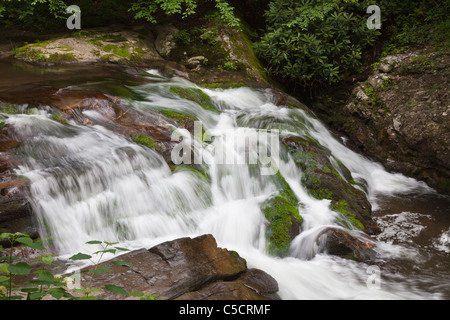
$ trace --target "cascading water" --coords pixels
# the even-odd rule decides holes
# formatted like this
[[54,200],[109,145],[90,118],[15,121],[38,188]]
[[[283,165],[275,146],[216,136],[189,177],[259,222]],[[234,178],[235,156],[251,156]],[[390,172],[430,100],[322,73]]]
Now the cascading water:
[[[270,91],[243,88],[223,90],[200,89],[211,98],[219,112],[203,108],[198,104],[173,93],[169,87],[173,85],[201,89],[184,79],[166,79],[158,76],[159,81],[133,88],[144,99],[129,102],[133,107],[143,110],[171,109],[177,112],[194,116],[201,122],[205,131],[214,133],[214,142],[195,143],[197,150],[207,155],[211,153],[211,145],[223,151],[233,163],[223,164],[213,160],[202,164],[210,179],[205,179],[191,170],[177,170],[172,172],[162,157],[153,150],[136,144],[101,126],[83,126],[71,121],[68,126],[52,121],[47,114],[10,116],[7,121],[21,135],[29,137],[17,150],[23,162],[17,173],[27,177],[31,183],[31,199],[40,223],[42,235],[52,238],[52,245],[63,258],[78,252],[88,252],[85,242],[95,239],[120,242],[122,246],[134,249],[153,246],[166,240],[209,233],[213,234],[220,246],[235,250],[246,259],[249,265],[266,271],[278,281],[282,299],[418,298],[428,294],[421,292],[411,292],[411,288],[392,283],[375,290],[367,286],[367,265],[318,252],[317,237],[323,229],[329,226],[339,227],[336,222],[337,213],[330,209],[330,200],[316,200],[301,184],[302,171],[287,154],[282,155],[276,165],[296,196],[300,206],[303,220],[301,233],[293,240],[288,258],[275,258],[266,252],[266,220],[261,210],[260,203],[278,191],[272,175],[261,175],[255,166],[242,161],[238,144],[229,142],[238,140],[250,129],[280,129],[280,135],[310,135],[331,151],[334,160],[340,160],[351,172],[353,177],[366,185],[369,199],[374,207],[378,206],[377,195],[401,193],[417,190],[431,192],[424,184],[397,174],[390,174],[380,166],[351,151],[334,138],[319,121],[302,110],[276,106]],[[378,246],[393,256],[397,252],[395,247],[383,243]],[[95,111],[85,111],[86,117],[103,117]]]

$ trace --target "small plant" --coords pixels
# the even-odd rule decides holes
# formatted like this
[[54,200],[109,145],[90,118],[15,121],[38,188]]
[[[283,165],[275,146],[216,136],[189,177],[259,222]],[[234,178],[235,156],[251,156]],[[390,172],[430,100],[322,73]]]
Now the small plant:
[[237,71],[238,69],[237,65],[235,65],[237,64],[231,61],[227,61],[229,62],[225,62],[222,68],[223,70],[232,71]]
[[[82,253],[78,253],[69,258],[71,261],[88,260],[93,264],[92,269],[81,272],[90,274],[90,279],[88,285],[84,288],[76,288],[73,293],[83,293],[82,297],[78,297],[71,294],[66,287],[68,283],[73,281],[74,276],[64,277],[57,275],[53,275],[49,270],[50,266],[54,266],[63,267],[55,262],[54,255],[46,252],[39,256],[33,263],[19,262],[20,258],[13,255],[14,251],[14,247],[18,244],[37,250],[42,250],[46,249],[39,242],[32,239],[29,235],[18,232],[16,233],[0,233],[0,240],[8,242],[10,245],[9,250],[6,250],[0,245],[0,250],[5,250],[9,254],[0,257],[0,300],[40,300],[46,296],[50,296],[55,299],[84,300],[94,300],[98,298],[92,295],[95,292],[103,292],[103,290],[91,286],[93,278],[98,274],[111,271],[109,267],[99,266],[106,253],[110,253],[114,254],[118,251],[129,251],[128,249],[115,246],[117,243],[96,240],[87,242],[87,244],[94,245],[100,245],[101,249],[92,254],[97,255],[99,259],[93,259],[92,255]],[[121,287],[114,285],[105,285],[105,289],[116,294],[138,297],[142,300],[157,300],[157,297],[141,292],[133,292],[129,293]],[[31,273],[37,274],[36,278],[24,284],[15,284],[14,279],[19,276],[30,276]],[[131,265],[123,261],[113,260],[112,264],[124,266]],[[37,264],[41,265],[40,269],[32,272],[32,265]]]
[[[124,248],[118,247],[114,247],[115,243],[109,243],[111,242],[93,240],[85,243],[91,245],[100,245],[102,249],[93,253],[93,254],[98,256],[98,259],[95,261],[92,256],[87,254],[81,253],[76,254],[68,259],[74,261],[86,260],[90,261],[94,266],[90,273],[90,278],[89,282],[87,286],[83,288],[78,288],[73,291],[76,293],[81,293],[85,296],[81,297],[84,299],[97,299],[93,296],[91,296],[92,293],[97,292],[103,292],[103,290],[98,288],[92,288],[91,285],[95,275],[106,272],[110,272],[110,267],[99,267],[100,262],[102,261],[103,257],[106,253],[110,253],[115,254],[117,250],[122,251],[130,251]],[[106,287],[108,290],[116,293],[123,294],[124,289],[116,286],[111,285]],[[113,264],[122,265],[126,265],[127,263],[120,261],[112,261]]]
[[[73,297],[62,287],[65,285],[64,278],[54,276],[47,269],[52,265],[60,266],[55,262],[52,254],[46,253],[38,257],[37,261],[33,262],[29,264],[25,262],[17,262],[21,259],[13,255],[13,249],[16,244],[20,244],[33,249],[41,250],[45,249],[39,242],[35,241],[28,235],[19,232],[15,233],[1,233],[0,239],[9,241],[10,245],[9,252],[7,256],[0,257],[0,300],[18,300],[22,299],[33,300],[41,300],[44,296],[49,295],[58,300],[62,298],[72,299]],[[32,272],[38,275],[37,279],[32,280],[28,283],[19,285],[14,283],[14,279],[18,276],[29,276]],[[31,266],[38,263],[42,265],[41,269],[33,271]],[[4,250],[1,245],[0,250]]]

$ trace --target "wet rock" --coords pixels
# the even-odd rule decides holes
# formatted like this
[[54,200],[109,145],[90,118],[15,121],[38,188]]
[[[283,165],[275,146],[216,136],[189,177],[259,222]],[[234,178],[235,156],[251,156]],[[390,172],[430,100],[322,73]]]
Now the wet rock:
[[348,223],[370,234],[375,234],[380,231],[372,217],[372,207],[364,192],[359,189],[360,186],[354,181],[350,172],[341,162],[334,158],[330,151],[311,138],[289,137],[282,141],[287,148],[293,159],[304,172],[301,182],[313,197],[320,199],[326,199],[331,200],[330,207],[342,215],[341,223],[344,227]]
[[[106,284],[121,286],[128,292],[138,291],[164,299],[255,299],[277,298],[276,292],[278,287],[274,279],[260,270],[247,269],[246,261],[236,252],[217,247],[216,241],[212,235],[203,235],[195,238],[182,238],[166,242],[149,249],[141,249],[120,256],[120,260],[131,264],[127,266],[120,266],[107,262],[101,263],[100,267],[106,266],[111,267],[111,272],[99,274],[93,278],[92,287],[101,288]],[[110,292],[103,292],[98,297],[106,299],[124,299],[124,296],[119,296]],[[87,275],[82,283],[87,283],[90,279]]]
[[334,255],[353,260],[366,262],[376,258],[376,253],[374,249],[375,245],[373,241],[361,234],[353,235],[349,232],[343,229],[329,228],[322,232],[320,236],[325,243],[324,245],[325,251],[329,254]]
[[0,232],[8,232],[12,233],[19,232],[27,234],[33,237],[37,237],[38,233],[31,206],[28,199],[27,194],[28,182],[21,179],[11,174],[0,175]]
[[258,269],[248,269],[239,279],[232,281],[216,281],[196,291],[187,293],[175,299],[177,300],[279,300],[278,291],[278,284],[275,279],[266,273]]

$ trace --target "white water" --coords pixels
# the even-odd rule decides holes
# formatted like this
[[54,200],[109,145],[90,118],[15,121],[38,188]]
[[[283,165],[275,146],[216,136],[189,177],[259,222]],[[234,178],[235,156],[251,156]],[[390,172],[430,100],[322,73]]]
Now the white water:
[[[91,240],[119,241],[122,246],[134,249],[152,246],[167,240],[210,233],[216,238],[219,246],[234,250],[247,260],[249,266],[261,269],[272,275],[279,283],[281,298],[286,299],[394,299],[424,297],[422,292],[415,293],[397,284],[382,284],[381,290],[367,287],[367,265],[317,253],[317,237],[321,230],[335,223],[336,213],[329,209],[329,201],[312,198],[301,184],[301,170],[290,160],[278,162],[280,171],[301,203],[301,214],[304,220],[301,233],[292,243],[290,257],[277,258],[267,255],[265,233],[266,221],[259,204],[277,191],[273,177],[256,174],[253,167],[246,164],[223,165],[214,163],[205,167],[210,177],[209,183],[189,170],[172,172],[160,155],[99,126],[63,125],[49,119],[48,114],[11,116],[7,121],[20,134],[31,138],[20,147],[19,152],[24,162],[18,173],[30,179],[32,199],[41,223],[41,231],[53,239],[53,244],[63,258],[78,252],[88,252],[93,249],[84,243]],[[222,138],[228,135],[241,135],[243,129],[236,123],[250,123],[257,129],[278,128],[282,134],[304,135],[308,134],[314,137],[351,171],[355,180],[365,181],[370,201],[376,206],[377,195],[429,190],[426,186],[401,175],[388,173],[379,165],[351,151],[336,140],[320,122],[307,115],[304,111],[274,106],[270,92],[244,88],[224,90],[204,90],[216,103],[222,112],[217,114],[175,95],[168,89],[170,84],[195,87],[184,79],[173,79],[142,86],[137,90],[147,98],[145,102],[132,102],[135,107],[143,110],[165,108],[196,115],[206,130],[213,130],[219,137],[214,143],[227,143]],[[381,242],[380,249],[394,255],[402,249]],[[225,145],[227,152],[239,157],[233,146]],[[87,116],[102,117],[94,111],[88,111]]]

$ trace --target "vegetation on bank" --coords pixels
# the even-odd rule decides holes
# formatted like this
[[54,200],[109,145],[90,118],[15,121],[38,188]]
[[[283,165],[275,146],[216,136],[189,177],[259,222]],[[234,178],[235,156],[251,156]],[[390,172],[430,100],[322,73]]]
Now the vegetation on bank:
[[[159,298],[142,292],[127,292],[121,287],[114,285],[105,285],[105,289],[91,287],[92,280],[96,275],[111,271],[109,267],[99,266],[105,254],[115,254],[119,251],[129,251],[128,249],[116,246],[117,243],[93,240],[86,244],[99,246],[99,250],[92,254],[78,253],[68,259],[72,261],[88,261],[92,262],[92,267],[69,276],[62,276],[51,271],[54,267],[64,268],[56,260],[54,255],[47,252],[39,240],[33,240],[28,234],[17,233],[0,233],[0,241],[10,244],[6,249],[0,244],[0,251],[4,250],[8,254],[0,257],[0,300],[40,300],[49,298],[59,300],[97,300],[96,293],[107,291],[120,295],[139,298],[143,300],[155,300]],[[14,255],[14,248],[18,244],[42,252],[35,261],[29,263],[21,261],[20,257]],[[88,274],[90,278],[89,282],[83,286],[75,286],[74,282],[81,283],[81,274]],[[115,265],[128,266],[128,262],[117,260],[110,262]],[[28,280],[24,281],[25,276]]]
[[[254,27],[256,32],[252,32],[256,54],[264,63],[270,75],[291,88],[325,86],[336,83],[349,76],[378,61],[379,57],[400,50],[408,45],[438,45],[448,49],[450,24],[447,15],[450,9],[450,1],[381,0],[251,0],[243,2],[234,0],[138,0],[127,2],[115,0],[109,1],[94,1],[80,0],[76,3],[82,10],[83,28],[106,26],[118,23],[132,25],[139,21],[154,23],[171,19],[190,27],[179,32],[175,37],[178,43],[195,47],[199,42],[191,43],[198,29],[191,23],[212,15],[221,24],[236,30],[241,29],[246,19]],[[69,3],[63,0],[50,0],[28,1],[11,0],[0,2],[0,23],[7,27],[21,26],[28,29],[65,31],[65,20],[68,16],[65,10]],[[368,5],[378,5],[381,10],[381,29],[369,29],[366,22],[370,16],[367,12]],[[221,70],[236,70],[240,67],[234,60],[220,62]],[[202,32],[203,40],[211,44],[215,43],[214,28],[208,33]],[[112,54],[122,56],[131,54],[120,48],[109,48]],[[206,64],[215,64],[214,58],[202,61]],[[58,56],[50,59],[70,59],[70,56]],[[244,43],[251,49],[252,44]]]

